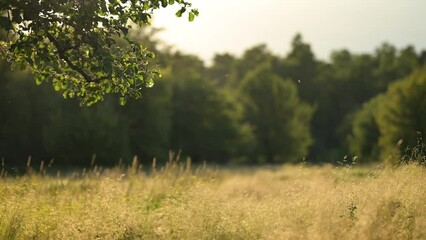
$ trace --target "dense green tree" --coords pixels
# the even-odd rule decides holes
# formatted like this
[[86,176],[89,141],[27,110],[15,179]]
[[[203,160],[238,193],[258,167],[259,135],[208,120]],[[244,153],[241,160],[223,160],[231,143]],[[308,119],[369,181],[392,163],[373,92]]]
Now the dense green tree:
[[419,67],[421,63],[421,60],[412,46],[408,46],[400,50],[397,49],[393,46],[387,43],[383,43],[380,47],[376,49],[375,57],[377,62],[377,64],[371,66],[376,66],[374,72],[375,79],[373,87],[377,92],[382,92],[387,89],[388,84],[400,79],[409,74],[415,69]]
[[348,137],[348,143],[350,152],[353,156],[357,156],[360,162],[379,161],[380,157],[379,141],[380,133],[377,121],[377,112],[380,110],[381,106],[386,98],[382,94],[373,98],[367,102],[363,104],[362,108],[354,114],[351,124],[351,133]]
[[241,93],[243,101],[245,120],[252,126],[254,135],[257,142],[257,154],[267,163],[290,161],[306,156],[308,148],[312,141],[309,130],[309,124],[312,114],[312,108],[298,99],[296,86],[291,81],[281,79],[279,76],[272,73],[270,65],[265,64],[248,73],[241,86]]
[[367,54],[356,55],[352,54],[347,50],[332,51],[330,63],[320,61],[316,61],[315,70],[317,74],[312,78],[311,82],[307,86],[302,83],[298,85],[300,90],[305,90],[305,94],[309,92],[309,98],[315,105],[316,109],[311,124],[312,133],[315,140],[311,150],[310,158],[314,161],[330,161],[334,162],[340,159],[348,153],[345,144],[345,140],[350,130],[350,114],[358,110],[363,102],[374,96],[377,92],[374,86],[374,79],[373,75],[375,63],[374,58]]
[[[374,86],[374,58],[367,54],[356,55],[352,54],[347,56],[346,60],[337,64],[333,64],[334,76],[330,77],[332,90],[328,94],[328,102],[327,111],[322,113],[324,117],[330,121],[327,125],[321,126],[329,131],[331,138],[329,138],[328,149],[332,149],[332,154],[333,160],[339,160],[348,153],[345,142],[348,134],[351,132],[351,115],[361,108],[362,104],[378,93]],[[324,102],[320,102],[319,105],[324,105]],[[338,59],[333,59],[335,63]]]
[[237,59],[232,55],[226,53],[224,54],[216,54],[214,57],[213,61],[213,65],[209,68],[207,70],[208,78],[219,86],[221,87],[228,86],[232,83],[232,79],[235,78],[236,73],[236,69]]
[[[385,107],[378,107],[376,95],[384,92],[390,84],[407,75],[424,61],[424,54],[417,54],[413,47],[398,49],[389,44],[383,44],[372,54],[354,54],[346,50],[334,51],[329,61],[316,60],[309,44],[298,34],[293,40],[289,54],[283,57],[274,55],[265,45],[254,46],[238,57],[226,53],[217,55],[209,68],[199,58],[165,48],[159,49],[154,30],[144,28],[129,31],[125,38],[149,48],[157,57],[149,63],[161,67],[164,78],[156,81],[156,88],[140,85],[144,101],[130,101],[125,107],[119,107],[114,104],[121,96],[105,97],[106,101],[89,109],[78,107],[78,100],[65,101],[47,84],[37,87],[29,72],[9,71],[9,63],[0,63],[0,156],[10,162],[25,161],[30,154],[35,161],[56,158],[56,163],[89,164],[92,154],[97,154],[97,163],[104,165],[116,163],[119,158],[137,154],[142,161],[150,161],[155,157],[160,160],[166,159],[169,150],[182,151],[183,155],[193,157],[193,161],[226,162],[233,160],[240,162],[249,160],[269,162],[290,160],[307,155],[309,145],[313,142],[309,151],[308,159],[316,162],[341,160],[348,153],[358,155],[361,160],[377,160],[378,142],[382,156],[390,153],[398,140],[403,139],[402,149],[415,143],[418,131],[424,135],[424,130],[413,130],[423,122],[420,100],[422,85],[404,83],[392,88],[383,102]],[[126,48],[130,42],[113,36],[117,46]],[[315,107],[310,107],[302,102],[307,102]]]
[[386,90],[387,85],[392,81],[397,79],[397,72],[396,68],[397,64],[397,49],[393,46],[387,43],[383,43],[380,47],[377,48],[375,52],[375,56],[377,63],[377,65],[374,71],[375,76],[376,80],[376,86],[382,91]]
[[196,162],[204,160],[211,162],[219,162],[223,163],[229,161],[237,149],[240,135],[238,121],[233,104],[227,98],[223,93],[214,88],[210,82],[197,78],[190,78],[177,80],[173,85],[172,108],[172,128],[171,144],[174,151],[181,151],[184,155],[189,156]]
[[277,56],[273,55],[271,51],[267,47],[265,44],[260,44],[246,50],[243,54],[243,56],[236,61],[235,66],[235,71],[231,76],[231,83],[230,87],[236,88],[240,85],[246,74],[261,65],[266,64],[271,64],[271,71],[278,71],[282,64],[281,64],[280,60]]
[[[129,33],[129,37],[136,41],[141,43],[155,53],[157,57],[152,61],[162,67],[162,73],[164,77],[157,80],[154,88],[144,88],[143,101],[130,101],[123,107],[119,109],[119,113],[125,120],[125,124],[128,130],[128,142],[130,151],[133,155],[137,155],[140,161],[149,162],[154,158],[160,161],[166,160],[170,149],[171,106],[171,98],[172,90],[170,78],[173,74],[171,65],[173,57],[169,49],[159,49],[158,46],[163,43],[157,39],[156,34],[161,30],[154,28],[143,27],[145,28],[133,28]],[[192,68],[189,64],[186,68]]]
[[413,46],[408,46],[400,50],[397,60],[397,78],[395,79],[400,79],[408,75],[413,72],[413,70],[421,66],[419,60],[419,58]]
[[288,78],[292,79],[295,83],[299,83],[298,86],[299,90],[299,94],[302,99],[310,103],[314,103],[316,100],[316,94],[318,87],[315,83],[315,78],[317,70],[317,65],[314,54],[311,49],[310,45],[304,42],[301,34],[296,34],[292,40],[291,45],[291,49],[287,56],[285,57],[284,61],[284,65],[281,71],[281,76],[284,78]]
[[36,86],[30,73],[26,72],[10,72],[6,64],[3,65],[3,71],[0,72],[0,158],[4,157],[7,162],[24,163],[30,155],[34,161],[47,160],[43,144],[43,127],[48,118],[54,104],[54,94],[53,90],[44,86],[40,87]]
[[334,51],[331,56],[331,64],[325,63],[317,62],[317,73],[312,84],[317,91],[311,91],[311,98],[314,99],[317,109],[313,117],[312,124],[312,130],[315,142],[310,155],[315,158],[326,158],[334,161],[340,159],[350,151],[345,144],[347,137],[353,130],[352,116],[361,108],[362,104],[369,100],[378,94],[384,92],[389,84],[408,74],[418,66],[418,58],[414,48],[409,46],[401,50],[398,50],[390,44],[385,43],[376,49],[375,54],[352,54],[346,50]]
[[167,67],[165,71],[164,81],[171,86],[171,95],[168,107],[171,112],[170,125],[170,145],[168,150],[172,150],[176,152],[181,151],[183,155],[191,157],[196,162],[204,160],[212,162],[226,162],[235,156],[239,148],[240,136],[240,127],[238,123],[238,113],[236,105],[225,91],[218,89],[217,84],[209,80],[205,73],[207,71],[202,61],[197,57],[183,54],[179,52],[173,53],[168,52],[165,64]]
[[[43,125],[48,119],[48,114],[55,102],[48,98],[53,96],[53,90],[43,87],[37,88],[31,75],[28,71],[20,71],[10,72],[10,63],[0,60],[0,158],[5,160],[6,165],[24,165],[30,155],[32,158],[33,162],[39,162],[46,159],[46,152],[43,145]],[[6,39],[6,33],[0,30],[0,40]]]
[[334,107],[337,107],[337,114],[343,117],[348,113],[358,109],[362,103],[374,96],[379,92],[375,86],[375,82],[376,80],[374,76],[375,60],[371,55],[365,54],[361,54],[357,55],[351,54],[346,50],[333,52],[331,57],[332,61],[332,66],[333,72],[328,81],[332,88],[330,93],[339,100]]
[[206,74],[206,69],[203,61],[198,58],[197,56],[189,55],[184,54],[179,51],[175,53],[168,53],[164,56],[165,60],[164,62],[166,70],[167,70],[170,76],[175,81],[183,80],[189,78],[204,78]]
[[419,54],[418,59],[418,61],[421,67],[422,66],[426,64],[426,50],[424,50]]
[[171,134],[171,126],[172,122],[171,115],[172,111],[171,107],[172,87],[172,82],[166,77],[170,74],[165,71],[165,77],[157,80],[155,88],[146,89],[144,94],[143,101],[133,101],[128,103],[120,112],[126,120],[126,125],[128,129],[129,146],[133,154],[138,156],[143,161],[150,161],[154,158],[160,161],[164,161],[167,160],[168,152],[171,148],[170,142]]
[[[153,53],[137,42],[133,41],[127,36],[132,22],[139,26],[149,23],[154,10],[176,4],[181,7],[175,15],[180,16],[186,11],[191,22],[198,13],[197,9],[191,9],[191,4],[183,0],[124,0],[116,1],[94,0],[88,1],[66,0],[3,0],[0,4],[0,28],[9,32],[10,36],[8,40],[0,42],[0,53],[13,64],[22,68],[29,67],[34,73],[36,82],[40,84],[46,81],[51,81],[56,91],[62,92],[65,98],[79,97],[83,104],[89,105],[101,100],[106,93],[117,93],[122,96],[119,101],[124,104],[126,98],[140,98],[143,86],[151,86],[155,76],[159,75],[158,69],[150,65],[150,60],[154,57]],[[120,38],[126,41],[127,45],[121,45],[116,42]]]
[[381,135],[379,141],[383,158],[387,160],[389,155],[402,154],[406,148],[413,148],[418,144],[419,136],[426,136],[426,67],[423,67],[410,75],[406,78],[391,85],[386,93],[384,102],[381,110],[378,115],[378,124]]
[[101,165],[113,165],[118,163],[120,158],[124,158],[129,157],[128,138],[128,128],[123,118],[118,112],[111,99],[107,99],[105,102],[92,108],[79,108],[76,102],[61,100],[61,106],[50,113],[49,121],[44,126],[44,134],[43,138],[46,151],[48,152],[50,158],[54,158],[58,164],[75,165],[90,165],[93,154]]

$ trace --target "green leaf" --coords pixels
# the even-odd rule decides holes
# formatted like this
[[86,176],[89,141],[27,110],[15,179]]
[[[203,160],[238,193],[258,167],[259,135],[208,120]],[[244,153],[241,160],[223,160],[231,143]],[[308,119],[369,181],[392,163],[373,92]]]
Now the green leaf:
[[189,20],[190,22],[194,21],[195,16],[193,12],[190,12],[189,15]]
[[143,75],[138,75],[137,78],[138,81],[143,82],[144,80],[144,79]]
[[180,10],[178,10],[175,15],[178,17],[181,17],[182,15],[182,11]]
[[143,5],[143,10],[147,10],[150,9],[150,6],[148,2],[144,2]]
[[199,16],[199,12],[198,9],[192,9],[191,11],[195,16]]
[[173,0],[169,0],[169,4],[172,5],[173,5],[175,1]]
[[44,80],[44,76],[39,76],[35,78],[35,81],[36,85],[41,85]]
[[154,86],[154,82],[152,78],[150,78],[146,80],[145,86],[148,88],[150,88]]
[[124,106],[126,103],[126,98],[122,97],[120,97],[119,100],[120,105]]

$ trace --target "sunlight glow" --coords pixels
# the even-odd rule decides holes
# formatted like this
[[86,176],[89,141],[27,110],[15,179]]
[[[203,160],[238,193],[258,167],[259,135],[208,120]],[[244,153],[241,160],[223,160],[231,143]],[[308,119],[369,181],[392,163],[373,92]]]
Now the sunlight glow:
[[400,47],[412,44],[419,50],[426,48],[426,31],[422,23],[423,10],[426,9],[426,1],[418,0],[396,0],[392,1],[380,0],[365,1],[361,0],[268,0],[193,0],[193,6],[200,10],[200,16],[196,18],[194,22],[189,23],[186,15],[180,19],[176,19],[174,14],[178,9],[169,9],[156,11],[153,26],[165,29],[158,37],[186,53],[196,54],[205,60],[211,59],[215,53],[228,52],[235,54],[240,54],[246,49],[260,43],[266,43],[270,49],[279,54],[283,55],[287,53],[291,39],[297,32],[301,33],[306,41],[310,43],[318,58],[327,59],[331,51],[337,48],[347,48],[352,51],[359,52],[370,52],[383,42],[388,42]]

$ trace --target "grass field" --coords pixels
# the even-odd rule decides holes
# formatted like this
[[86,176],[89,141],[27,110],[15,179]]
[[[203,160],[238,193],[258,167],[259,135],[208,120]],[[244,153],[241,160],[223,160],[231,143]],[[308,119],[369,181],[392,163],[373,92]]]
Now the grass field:
[[94,169],[65,177],[55,177],[32,173],[19,177],[0,177],[0,239],[426,239],[426,168],[414,165],[407,165],[396,168],[337,167],[331,166],[316,167],[300,166],[285,166],[233,169],[191,168],[183,164],[169,163],[165,168],[143,173],[137,163],[127,169],[119,168],[104,170]]

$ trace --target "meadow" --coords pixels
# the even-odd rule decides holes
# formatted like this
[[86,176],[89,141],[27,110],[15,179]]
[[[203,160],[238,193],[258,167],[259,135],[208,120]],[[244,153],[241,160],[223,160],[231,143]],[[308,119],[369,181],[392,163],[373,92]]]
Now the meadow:
[[386,168],[379,165],[364,167],[352,165],[331,166],[283,165],[266,167],[222,168],[201,166],[191,167],[190,161],[179,163],[173,160],[161,168],[153,166],[147,171],[135,160],[132,166],[109,169],[93,168],[65,176],[54,176],[33,170],[22,176],[17,177],[5,176],[4,170],[0,179],[0,239],[197,239],[426,239],[426,168],[415,164]]

